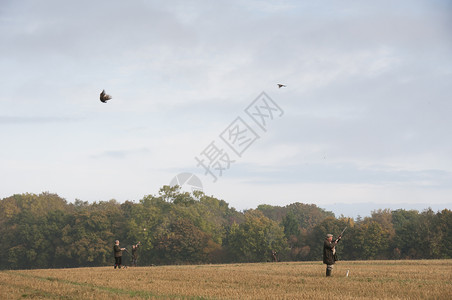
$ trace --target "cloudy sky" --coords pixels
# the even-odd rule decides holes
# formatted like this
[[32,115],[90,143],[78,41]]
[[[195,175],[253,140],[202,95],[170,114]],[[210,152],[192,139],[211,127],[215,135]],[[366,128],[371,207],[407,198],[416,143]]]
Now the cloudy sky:
[[[284,205],[294,202],[314,203],[322,207],[361,206],[371,203],[377,208],[452,207],[452,5],[450,1],[141,1],[2,1],[0,8],[0,199],[18,193],[54,192],[70,201],[137,200],[148,194],[154,194],[181,172],[192,173],[200,179],[206,193],[225,200],[238,209],[253,208],[260,204]],[[258,105],[262,91],[268,96],[267,102],[281,110],[266,111],[266,128],[261,128],[245,111]],[[258,137],[238,156],[221,136],[224,132],[231,133],[238,116],[242,122],[235,144],[248,141],[252,132]],[[217,178],[216,182],[195,159],[212,158],[214,149],[221,151],[209,169]],[[114,97],[106,105],[98,100],[102,88]],[[278,88],[276,83],[284,83],[288,87]]]

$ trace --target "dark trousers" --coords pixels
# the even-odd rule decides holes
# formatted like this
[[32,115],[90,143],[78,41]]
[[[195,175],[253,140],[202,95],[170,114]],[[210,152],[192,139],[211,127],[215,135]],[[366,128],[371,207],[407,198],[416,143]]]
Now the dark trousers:
[[122,258],[120,255],[119,257],[115,257],[115,269],[117,266],[120,267],[122,263]]

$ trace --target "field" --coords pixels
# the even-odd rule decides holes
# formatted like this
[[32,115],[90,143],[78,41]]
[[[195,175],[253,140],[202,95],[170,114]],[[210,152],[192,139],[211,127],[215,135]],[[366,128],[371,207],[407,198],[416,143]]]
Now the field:
[[[111,267],[67,269],[24,270],[0,271],[0,299],[144,299],[148,298],[169,299],[334,299],[380,298],[389,299],[452,299],[452,260],[421,260],[415,261],[341,261],[336,264],[332,278],[324,277],[325,267],[321,262],[291,262],[244,264],[175,266],[141,267],[116,270]],[[346,277],[347,270],[350,276]]]

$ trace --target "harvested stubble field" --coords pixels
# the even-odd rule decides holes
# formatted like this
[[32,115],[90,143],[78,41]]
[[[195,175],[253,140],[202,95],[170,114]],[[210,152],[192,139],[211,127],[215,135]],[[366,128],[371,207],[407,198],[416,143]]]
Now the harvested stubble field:
[[[452,260],[422,260],[420,261],[342,261],[337,263],[332,277],[328,278],[324,277],[325,267],[321,262],[293,262],[242,264],[141,267],[116,270],[111,267],[65,269],[0,271],[0,299],[23,299],[27,298],[40,299],[144,299],[148,298],[173,299],[353,299],[361,298],[400,299],[452,299]],[[349,269],[349,277],[345,276]]]

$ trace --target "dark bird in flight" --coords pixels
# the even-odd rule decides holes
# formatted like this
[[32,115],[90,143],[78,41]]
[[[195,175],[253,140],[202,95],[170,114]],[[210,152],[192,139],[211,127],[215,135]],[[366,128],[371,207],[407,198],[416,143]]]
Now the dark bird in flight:
[[278,83],[277,85],[279,87],[277,88],[286,87],[286,85]]
[[104,103],[108,103],[106,102],[111,99],[113,98],[109,95],[105,93],[105,90],[101,90],[103,91],[100,94],[100,101]]

